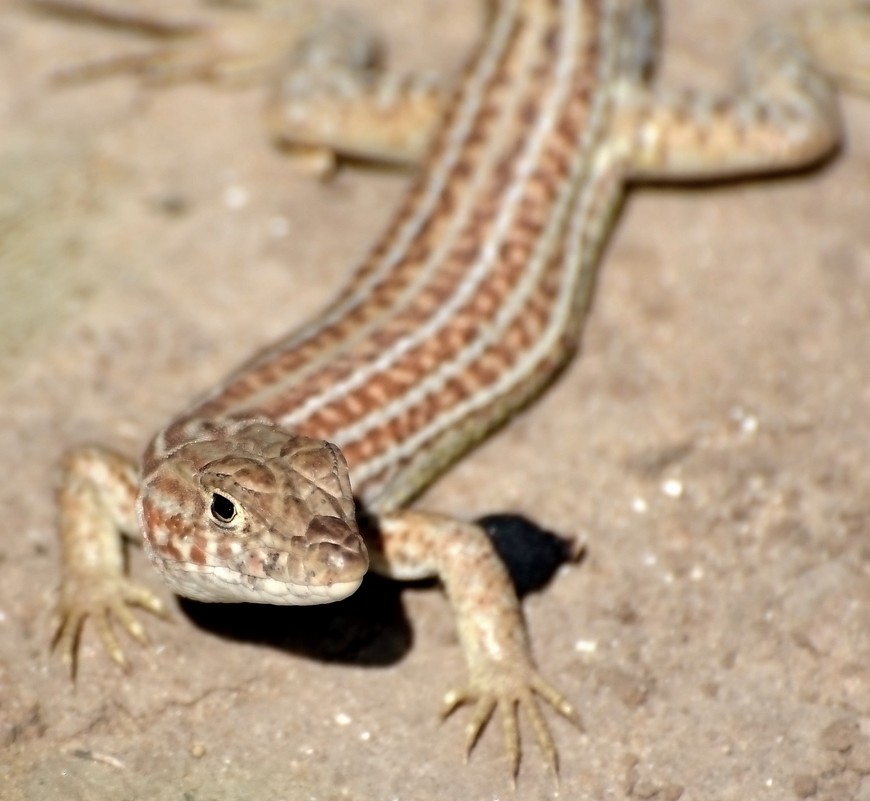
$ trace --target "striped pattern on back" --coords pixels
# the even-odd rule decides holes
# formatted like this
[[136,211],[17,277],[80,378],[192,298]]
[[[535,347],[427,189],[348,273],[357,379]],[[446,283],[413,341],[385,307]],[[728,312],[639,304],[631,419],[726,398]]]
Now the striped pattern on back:
[[502,0],[494,12],[487,42],[469,67],[428,160],[393,221],[335,301],[319,317],[258,355],[155,438],[145,464],[228,419],[267,418],[294,432],[335,442],[348,460],[356,494],[376,511],[401,505],[549,383],[576,347],[599,248],[622,181],[617,154],[604,146],[621,54],[607,44],[622,40],[613,27],[626,25],[627,3],[616,0]]

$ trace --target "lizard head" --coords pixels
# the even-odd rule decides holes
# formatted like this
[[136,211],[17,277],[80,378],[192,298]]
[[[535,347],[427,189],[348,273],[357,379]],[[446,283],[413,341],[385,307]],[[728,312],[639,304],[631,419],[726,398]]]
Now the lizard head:
[[156,459],[152,443],[138,501],[138,514],[149,557],[175,592],[197,600],[302,605],[324,603],[341,599],[356,591],[368,566],[368,554],[358,530],[346,461],[337,447],[324,441],[293,435],[269,423],[253,422],[210,426],[202,435],[186,441]]

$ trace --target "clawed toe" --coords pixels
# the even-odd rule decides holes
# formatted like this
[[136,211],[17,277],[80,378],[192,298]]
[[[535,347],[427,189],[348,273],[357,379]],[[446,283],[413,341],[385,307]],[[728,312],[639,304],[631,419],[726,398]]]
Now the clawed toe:
[[58,605],[57,622],[51,648],[58,653],[61,662],[75,679],[77,668],[77,656],[82,629],[88,618],[92,619],[105,649],[114,662],[126,671],[130,667],[112,625],[113,620],[120,624],[137,642],[144,646],[149,643],[145,628],[129,609],[131,605],[139,606],[164,619],[169,619],[169,613],[162,601],[149,590],[125,580],[92,584],[87,590],[67,588],[65,595]]
[[562,694],[537,674],[533,673],[525,679],[505,682],[505,686],[498,690],[484,688],[479,690],[472,686],[452,690],[446,694],[442,707],[442,719],[447,717],[462,705],[473,704],[471,716],[465,728],[466,760],[486,727],[497,711],[501,722],[504,745],[508,758],[512,777],[516,778],[521,760],[520,715],[528,719],[542,755],[554,774],[558,774],[558,752],[548,724],[541,710],[541,700],[553,707],[556,711],[579,729],[583,729],[582,721],[578,713]]

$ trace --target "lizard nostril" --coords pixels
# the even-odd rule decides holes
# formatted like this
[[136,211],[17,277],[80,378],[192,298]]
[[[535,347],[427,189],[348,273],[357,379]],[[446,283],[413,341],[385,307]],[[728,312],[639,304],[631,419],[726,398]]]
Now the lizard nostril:
[[354,525],[336,517],[315,516],[308,527],[306,535],[308,542],[309,555],[306,561],[308,568],[320,574],[323,581],[346,581],[361,577],[368,569],[368,555],[362,539]]

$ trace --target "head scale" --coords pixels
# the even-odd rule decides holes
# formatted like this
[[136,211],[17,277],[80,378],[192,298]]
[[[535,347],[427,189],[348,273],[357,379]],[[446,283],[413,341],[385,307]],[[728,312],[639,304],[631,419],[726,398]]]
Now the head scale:
[[243,422],[209,427],[207,434],[179,445],[163,458],[145,461],[155,465],[144,477],[137,507],[149,557],[175,592],[199,600],[304,605],[343,599],[358,587],[368,566],[368,556],[357,526],[347,465],[338,447],[324,441],[296,436],[266,422]]

